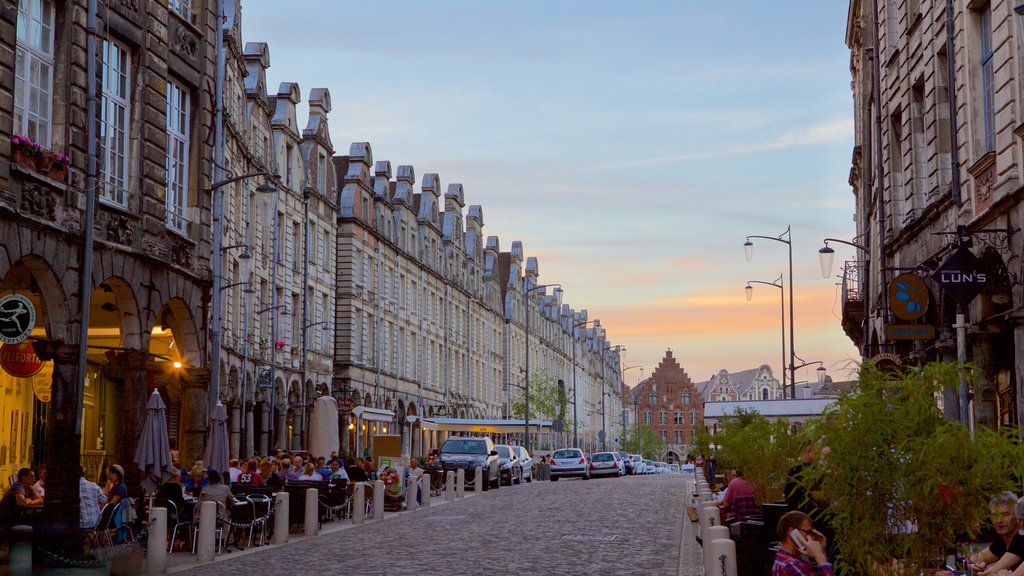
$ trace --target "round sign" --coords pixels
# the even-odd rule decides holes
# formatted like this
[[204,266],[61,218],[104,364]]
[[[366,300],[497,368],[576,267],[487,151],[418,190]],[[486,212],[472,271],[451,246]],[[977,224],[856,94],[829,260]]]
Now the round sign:
[[17,378],[28,378],[39,372],[46,363],[38,357],[31,342],[26,341],[16,344],[5,344],[0,347],[0,367],[9,374]]
[[35,310],[31,301],[25,296],[18,294],[11,294],[0,298],[0,342],[7,344],[16,344],[26,340],[31,333],[35,325]]
[[924,316],[928,309],[929,301],[929,292],[927,286],[921,277],[913,273],[904,273],[893,279],[888,290],[889,306],[895,316],[903,320],[916,320]]

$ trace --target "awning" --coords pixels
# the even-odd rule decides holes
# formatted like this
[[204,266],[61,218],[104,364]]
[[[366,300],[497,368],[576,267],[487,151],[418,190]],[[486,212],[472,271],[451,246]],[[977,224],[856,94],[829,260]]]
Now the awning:
[[420,417],[416,416],[411,416],[407,418],[406,422],[411,425],[415,425],[418,424],[421,429],[428,430],[438,430],[437,423],[433,420]]
[[372,421],[389,422],[393,420],[395,416],[394,412],[387,410],[359,406],[352,410],[352,414],[358,418],[365,421]]
[[[460,419],[456,418],[434,418],[433,422],[437,430],[452,432],[497,433],[501,434],[516,433],[523,433],[525,429],[525,420]],[[538,421],[530,420],[530,433],[542,433],[549,432],[552,422],[548,421]]]

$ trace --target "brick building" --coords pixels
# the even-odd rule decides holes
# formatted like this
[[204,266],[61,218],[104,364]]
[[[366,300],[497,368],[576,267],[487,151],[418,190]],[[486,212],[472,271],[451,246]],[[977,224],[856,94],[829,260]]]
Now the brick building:
[[665,355],[650,377],[634,387],[633,394],[636,402],[640,423],[651,426],[655,434],[665,440],[668,446],[666,461],[683,462],[695,442],[695,433],[702,425],[704,400],[689,376],[674,357],[671,350],[667,350]]

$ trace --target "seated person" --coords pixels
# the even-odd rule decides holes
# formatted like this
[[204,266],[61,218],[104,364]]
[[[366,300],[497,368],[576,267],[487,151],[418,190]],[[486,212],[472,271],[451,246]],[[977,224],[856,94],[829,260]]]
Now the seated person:
[[[97,484],[90,481],[86,478],[86,470],[85,466],[80,466],[79,494],[80,500],[80,527],[84,529],[89,529],[95,527],[98,523],[101,516],[101,511],[103,506],[106,502],[106,496],[103,491]],[[172,475],[177,477],[177,474]]]
[[17,474],[17,481],[9,488],[0,501],[0,518],[10,518],[23,515],[39,509],[43,506],[43,497],[35,492],[33,487],[36,483],[35,473],[29,468],[20,468]]
[[189,473],[183,478],[183,483],[185,494],[194,497],[199,497],[202,489],[206,487],[208,483],[207,470],[202,461],[196,461]]
[[1019,533],[1021,527],[1020,520],[1015,514],[1015,508],[1018,499],[1012,492],[1004,492],[990,499],[989,508],[991,515],[991,520],[997,536],[988,548],[971,556],[977,576],[994,576],[1005,570],[1014,570],[1021,564],[1024,557],[1024,536]]
[[[1018,566],[1016,570],[1002,569],[997,572],[994,576],[1024,576],[1024,562],[1021,562]],[[1016,518],[1021,525],[1021,529],[1024,530],[1024,496],[1017,501],[1015,509],[1016,513]]]
[[409,465],[405,472],[406,478],[413,482],[417,482],[417,502],[421,503],[422,491],[421,487],[417,481],[423,476],[424,470],[419,466],[419,462],[417,458],[410,458]]
[[746,520],[749,515],[759,513],[760,511],[752,485],[744,479],[741,470],[732,470],[733,477],[728,486],[726,495],[720,505],[726,517],[733,517],[741,521]]
[[345,469],[342,469],[338,460],[332,460],[330,467],[330,473],[328,477],[331,481],[341,480],[349,480],[349,477]]
[[181,522],[186,522],[190,521],[189,509],[185,500],[183,487],[180,482],[180,476],[176,475],[172,475],[169,479],[160,486],[155,494],[155,497],[167,500],[173,502],[177,510],[179,517],[177,520]]
[[369,477],[362,466],[357,466],[356,461],[350,457],[346,459],[346,466],[345,470],[349,478],[353,482],[365,482],[369,480]]
[[297,477],[295,481],[320,481],[324,479],[316,470],[312,462],[307,462],[302,470],[302,474]]
[[[811,575],[830,576],[834,574],[832,566],[827,560],[825,550],[826,540],[824,535],[813,528],[811,518],[806,513],[794,510],[786,513],[781,517],[777,526],[777,534],[781,541],[780,548],[776,555],[771,572],[771,576],[807,576]],[[803,551],[790,534],[797,529],[804,539]]]
[[324,479],[329,479],[332,473],[330,467],[326,463],[325,457],[318,457],[316,460],[316,472]]
[[197,509],[197,514],[203,502],[211,501],[220,503],[225,506],[217,508],[219,516],[222,521],[228,521],[230,517],[229,512],[232,506],[238,501],[231,492],[229,487],[222,483],[220,473],[214,469],[210,469],[208,473],[209,484],[202,491],[196,505]]
[[238,476],[237,485],[242,486],[261,486],[265,485],[263,476],[259,470],[259,463],[255,458],[248,460],[245,466],[245,470]]

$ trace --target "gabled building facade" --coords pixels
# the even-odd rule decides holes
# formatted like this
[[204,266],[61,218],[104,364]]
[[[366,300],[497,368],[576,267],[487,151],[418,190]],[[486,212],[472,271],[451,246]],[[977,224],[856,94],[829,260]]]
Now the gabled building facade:
[[696,432],[702,425],[704,400],[698,389],[674,356],[672,350],[667,350],[665,355],[650,377],[644,380],[633,389],[640,424],[651,427],[656,435],[666,442],[669,451],[665,456],[668,461],[683,462],[694,446],[696,439]]

